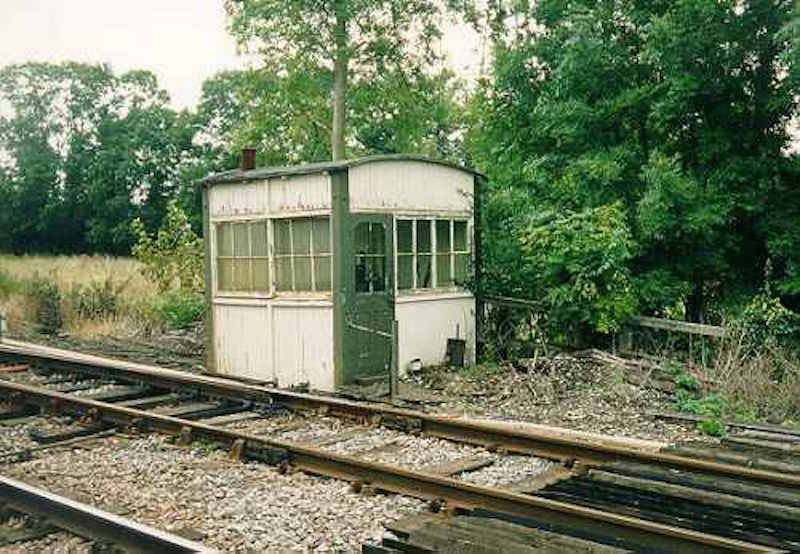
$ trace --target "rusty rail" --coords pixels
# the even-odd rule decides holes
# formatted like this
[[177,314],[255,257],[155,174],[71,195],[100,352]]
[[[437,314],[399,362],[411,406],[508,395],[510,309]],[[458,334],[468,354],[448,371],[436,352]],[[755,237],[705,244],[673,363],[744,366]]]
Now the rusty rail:
[[449,418],[380,404],[356,402],[334,397],[295,392],[259,386],[221,378],[194,374],[51,349],[42,350],[17,343],[0,342],[0,359],[12,359],[52,370],[71,371],[135,383],[144,383],[167,389],[196,392],[210,397],[266,404],[276,404],[299,410],[324,409],[328,415],[367,420],[408,431],[416,431],[444,439],[489,447],[503,448],[508,451],[559,460],[580,460],[587,466],[599,466],[606,462],[625,461],[726,476],[755,483],[772,484],[800,490],[800,476],[665,453],[651,452],[608,442],[581,440],[533,429],[514,429],[489,422]]
[[558,501],[475,485],[438,475],[386,465],[282,440],[270,439],[197,422],[86,399],[28,385],[0,381],[0,391],[13,402],[38,406],[44,409],[86,416],[118,425],[212,440],[226,446],[237,447],[243,455],[278,464],[288,463],[305,472],[351,481],[366,482],[381,490],[419,498],[443,500],[449,506],[466,509],[478,508],[519,517],[530,518],[556,529],[566,529],[632,545],[669,552],[778,552],[772,548]]
[[43,517],[55,526],[91,540],[109,542],[132,553],[203,553],[210,554],[217,551],[207,548],[203,545],[104,511],[96,508],[4,476],[0,476],[0,503],[20,512]]

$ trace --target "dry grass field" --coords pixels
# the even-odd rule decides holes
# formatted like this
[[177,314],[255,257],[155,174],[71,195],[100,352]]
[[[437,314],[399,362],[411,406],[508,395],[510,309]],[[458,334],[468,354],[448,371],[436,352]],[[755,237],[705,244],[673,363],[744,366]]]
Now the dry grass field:
[[0,255],[0,305],[4,306],[8,317],[10,333],[14,334],[35,326],[39,317],[42,292],[31,293],[37,281],[54,284],[58,291],[46,298],[57,303],[63,332],[83,337],[92,337],[100,335],[125,336],[151,332],[158,322],[153,312],[153,300],[159,295],[156,287],[141,274],[141,263],[131,258],[116,258],[105,256],[58,256],[26,255],[22,256]]

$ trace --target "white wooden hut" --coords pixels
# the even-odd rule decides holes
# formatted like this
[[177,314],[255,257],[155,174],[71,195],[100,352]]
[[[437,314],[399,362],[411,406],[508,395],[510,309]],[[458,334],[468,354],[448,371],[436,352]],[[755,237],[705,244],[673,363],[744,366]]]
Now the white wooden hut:
[[208,315],[208,371],[222,375],[273,383],[282,388],[307,384],[314,390],[332,391],[340,386],[385,376],[392,356],[392,322],[398,321],[398,363],[401,374],[412,362],[428,365],[444,363],[448,338],[465,339],[465,363],[474,363],[476,340],[476,300],[466,286],[473,275],[475,191],[484,177],[472,171],[452,163],[405,155],[383,156],[281,168],[237,169],[203,179]]

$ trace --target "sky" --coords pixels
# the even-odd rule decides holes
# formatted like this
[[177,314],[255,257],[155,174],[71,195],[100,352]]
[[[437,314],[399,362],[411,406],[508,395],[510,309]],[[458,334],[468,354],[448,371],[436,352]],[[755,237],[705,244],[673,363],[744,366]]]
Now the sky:
[[[0,0],[0,66],[31,61],[75,61],[91,63],[108,62],[117,73],[133,69],[149,69],[156,74],[162,87],[169,91],[174,108],[194,107],[199,99],[202,81],[221,70],[245,67],[246,59],[237,55],[235,41],[227,33],[223,0],[12,0]],[[451,66],[461,77],[472,77],[476,71],[479,57],[477,36],[470,30],[462,26],[448,28],[444,44]]]

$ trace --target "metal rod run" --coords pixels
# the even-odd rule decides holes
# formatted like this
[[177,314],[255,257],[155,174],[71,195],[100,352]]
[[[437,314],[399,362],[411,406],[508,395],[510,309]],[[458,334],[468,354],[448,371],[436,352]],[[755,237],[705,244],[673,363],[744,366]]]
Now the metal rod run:
[[454,507],[468,509],[481,508],[491,511],[534,519],[542,524],[563,529],[666,552],[779,552],[771,548],[682,528],[539,497],[518,494],[501,489],[488,488],[441,476],[372,462],[300,444],[242,433],[197,422],[67,395],[39,387],[0,381],[0,390],[16,403],[27,403],[75,414],[92,413],[96,418],[116,424],[128,425],[196,438],[205,438],[230,446],[238,442],[244,455],[281,463],[287,462],[303,471],[345,480],[370,483],[378,489],[423,499],[439,499]]
[[606,462],[623,461],[656,465],[682,470],[703,472],[728,476],[739,480],[775,485],[800,490],[800,476],[671,454],[645,451],[606,442],[580,440],[544,431],[529,429],[513,429],[492,423],[461,420],[383,405],[355,402],[344,399],[289,391],[253,385],[216,377],[196,375],[178,371],[52,349],[47,349],[5,340],[0,346],[0,355],[40,366],[46,364],[52,368],[129,381],[133,383],[145,382],[158,387],[184,391],[191,390],[213,397],[268,404],[277,403],[292,409],[302,410],[324,408],[332,416],[352,417],[373,420],[376,416],[388,423],[404,425],[429,435],[454,441],[487,446],[502,447],[509,451],[561,460],[576,459],[597,467]]
[[58,527],[91,540],[110,542],[132,553],[200,553],[209,554],[217,551],[208,548],[203,545],[104,511],[96,508],[4,476],[0,476],[0,502],[16,510],[27,514],[40,516]]

